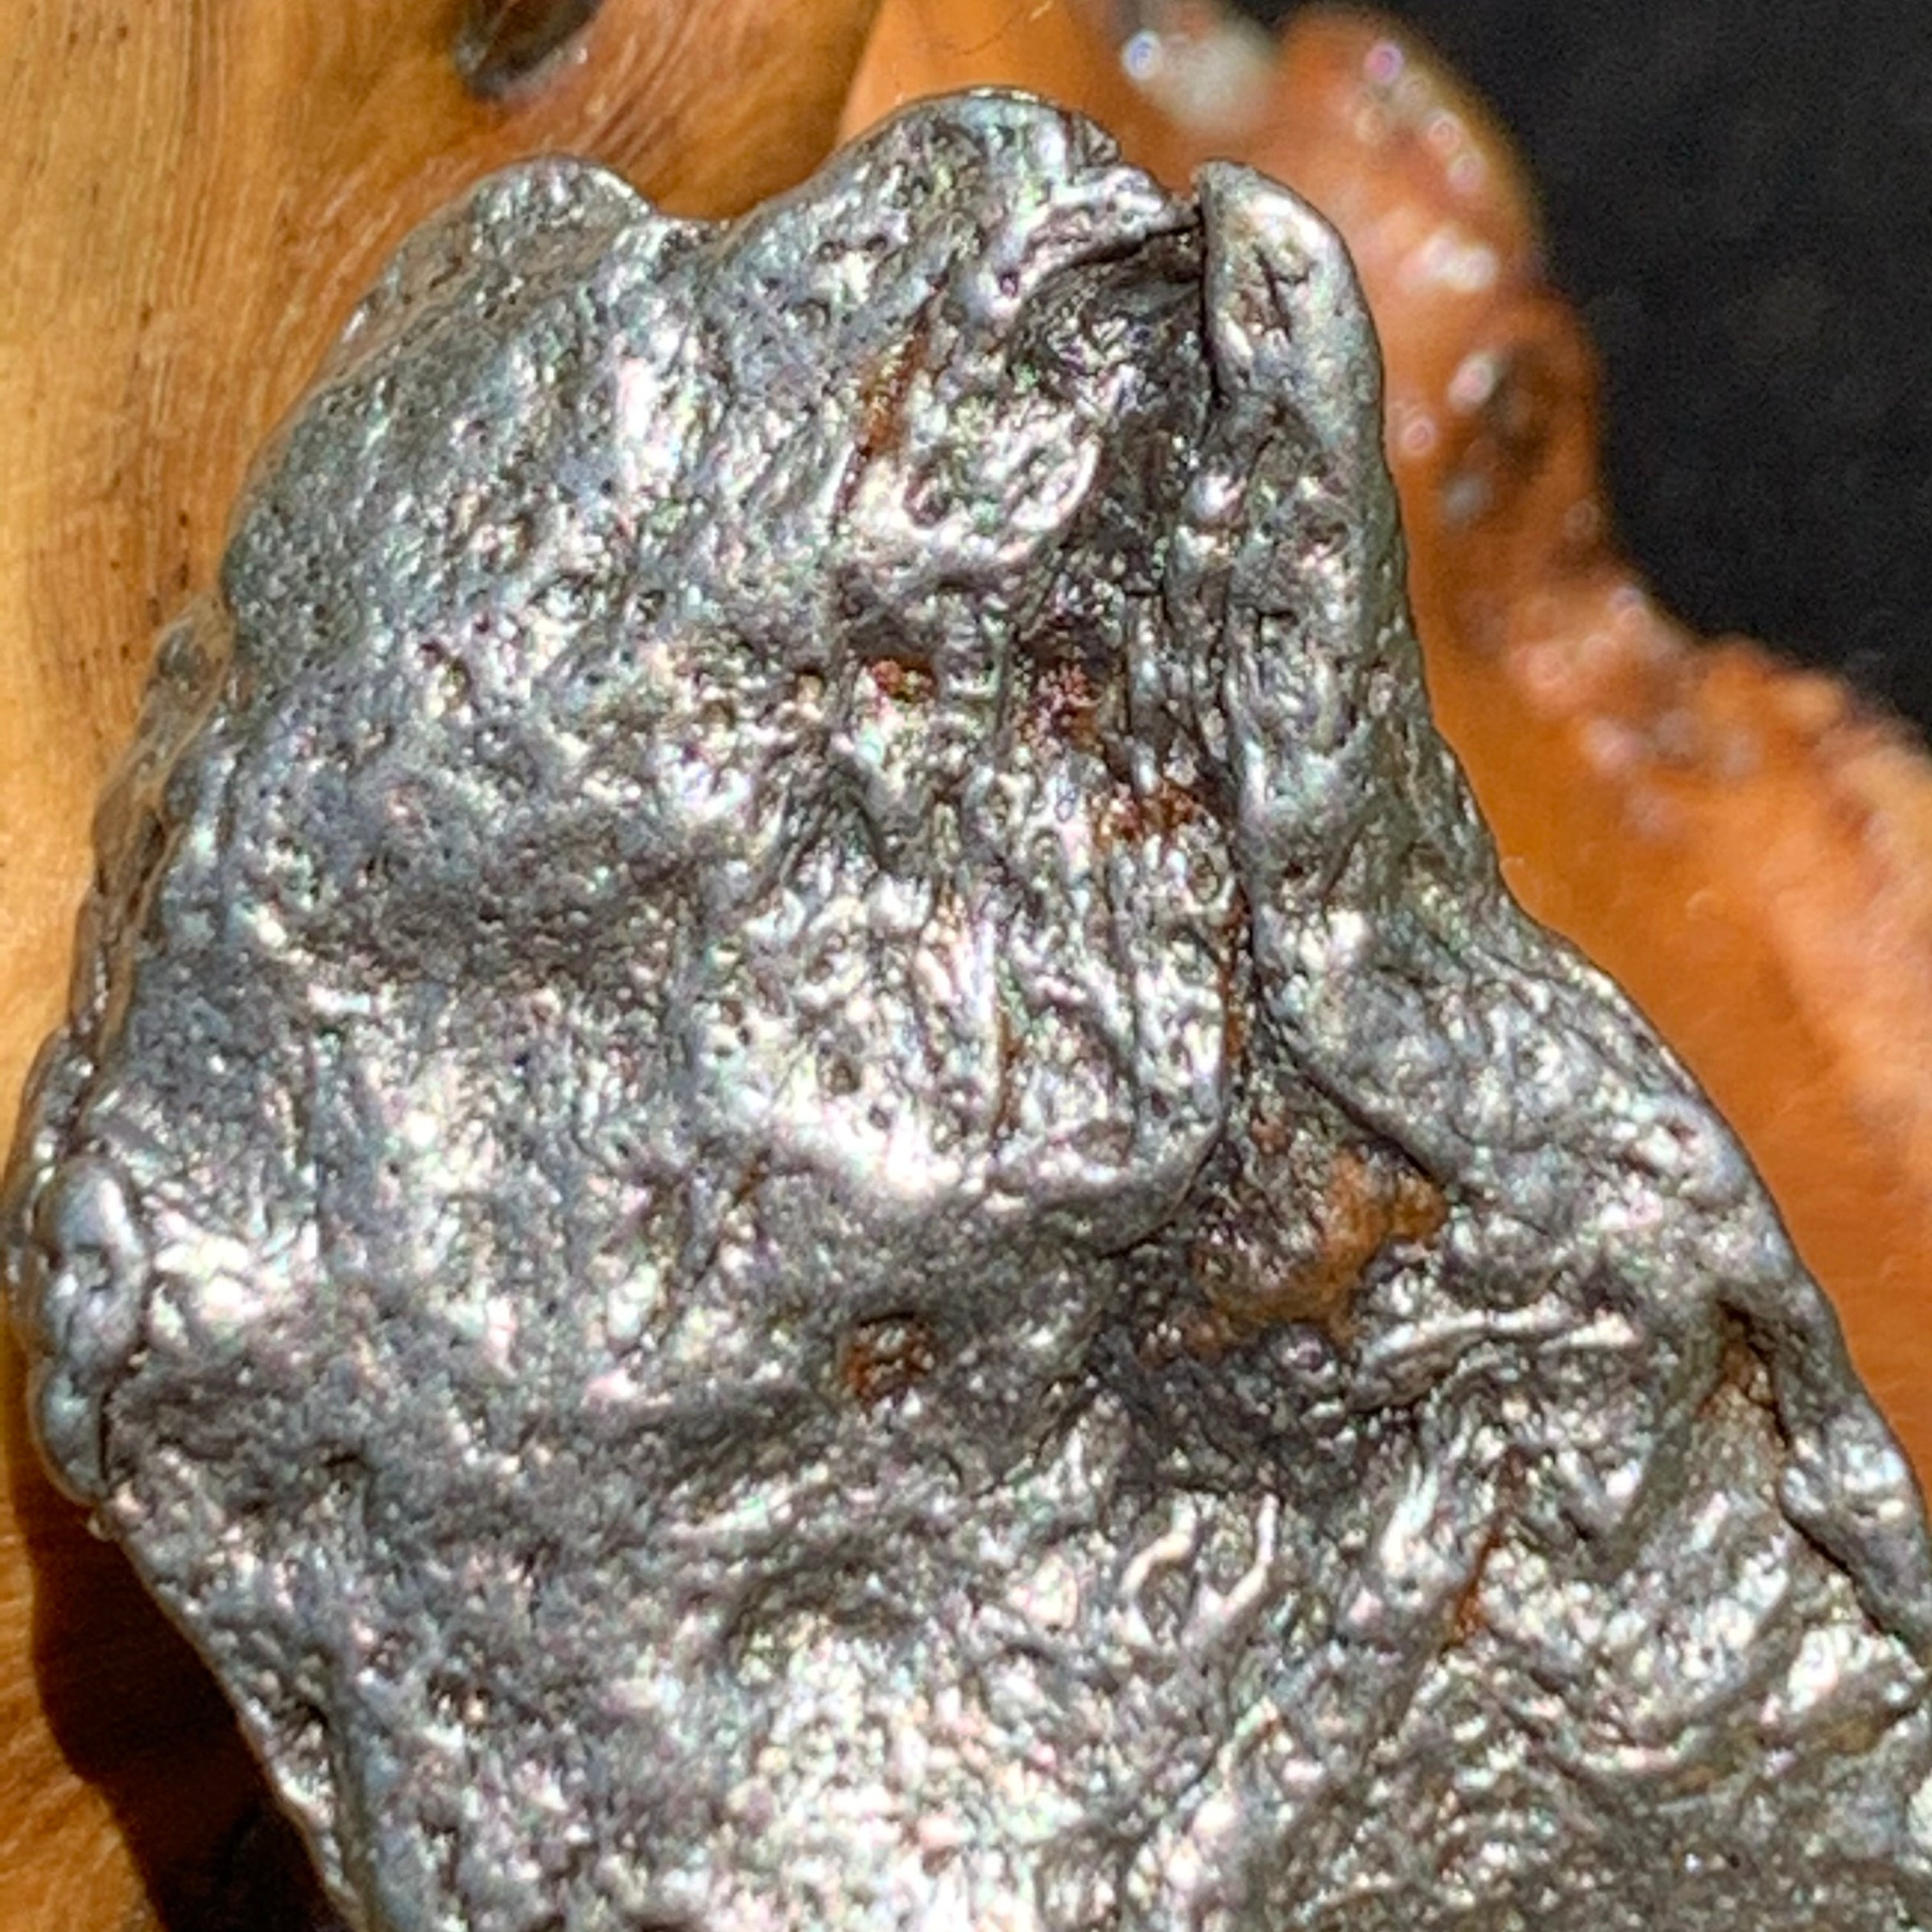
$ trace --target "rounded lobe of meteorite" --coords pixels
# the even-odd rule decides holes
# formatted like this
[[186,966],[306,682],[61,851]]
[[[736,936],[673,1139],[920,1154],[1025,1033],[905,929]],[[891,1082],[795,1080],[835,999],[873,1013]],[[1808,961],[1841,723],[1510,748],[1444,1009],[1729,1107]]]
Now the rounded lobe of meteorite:
[[408,244],[257,473],[213,602],[167,657],[142,747],[101,814],[102,861],[71,1026],[43,1061],[8,1186],[5,1232],[44,1448],[213,1664],[345,1911],[369,1926],[902,1926],[1459,1927],[1514,1914],[1699,1931],[1777,1920],[1795,1887],[1847,1925],[1906,1911],[1922,1867],[1932,1576],[1916,1492],[1760,1190],[1720,1124],[1608,982],[1521,919],[1421,698],[1367,318],[1333,232],[1286,191],[1230,167],[1174,200],[1084,122],[1021,97],[977,96],[894,121],[798,192],[725,229],[666,220],[596,170],[558,162],[499,176]]

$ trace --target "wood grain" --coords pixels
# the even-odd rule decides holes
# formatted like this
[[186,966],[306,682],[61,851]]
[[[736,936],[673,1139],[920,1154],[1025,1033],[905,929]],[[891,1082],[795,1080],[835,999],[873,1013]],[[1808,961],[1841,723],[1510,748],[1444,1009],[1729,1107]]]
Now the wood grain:
[[[603,159],[679,213],[724,214],[806,174],[828,147],[872,1],[608,0],[584,40],[511,101],[485,105],[464,91],[449,57],[460,7],[403,0],[0,0],[0,204],[7,212],[5,273],[0,279],[0,1111],[9,1121],[30,1055],[60,1015],[73,915],[87,877],[92,801],[131,727],[156,624],[212,581],[226,518],[251,453],[293,398],[389,249],[429,210],[497,164],[560,147]],[[179,1924],[209,1905],[210,1861],[248,1823],[261,1789],[210,1686],[110,1553],[48,1488],[24,1439],[17,1364],[0,1335],[0,1932],[83,1932],[147,1923],[158,1899]]]

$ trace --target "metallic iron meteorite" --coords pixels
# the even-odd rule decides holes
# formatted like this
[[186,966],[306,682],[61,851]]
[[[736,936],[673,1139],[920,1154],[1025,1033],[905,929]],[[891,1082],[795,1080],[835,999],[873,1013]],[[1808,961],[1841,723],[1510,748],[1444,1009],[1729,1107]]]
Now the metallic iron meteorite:
[[1518,916],[1423,703],[1379,439],[1375,350],[1340,245],[1286,192],[1232,167],[1172,200],[1080,122],[991,95],[906,115],[788,198],[724,229],[667,220],[597,171],[559,162],[502,175],[410,242],[260,472],[238,521],[220,600],[167,641],[139,749],[106,804],[74,1021],[43,1064],[10,1187],[9,1246],[44,1448],[213,1662],[351,1918],[384,1932],[807,1929],[1676,1929],[1932,1927],[1932,1570],[1916,1490],[1744,1160],[1678,1069],[1607,983]]

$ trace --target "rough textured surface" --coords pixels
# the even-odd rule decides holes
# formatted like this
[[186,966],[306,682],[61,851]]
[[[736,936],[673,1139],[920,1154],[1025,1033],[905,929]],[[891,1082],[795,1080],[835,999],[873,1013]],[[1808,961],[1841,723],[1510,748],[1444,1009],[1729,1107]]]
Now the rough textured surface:
[[1142,5],[1187,49],[1147,61],[1158,82],[1141,92],[1076,1],[1017,10],[1008,0],[886,0],[848,106],[848,129],[866,126],[912,98],[993,82],[1044,93],[1107,126],[1129,159],[1178,186],[1210,155],[1243,161],[1294,189],[1334,224],[1349,248],[1385,357],[1384,440],[1402,511],[1410,599],[1436,723],[1464,767],[1518,902],[1574,943],[1629,994],[1740,1136],[1806,1266],[1835,1303],[1856,1366],[1922,1476],[1932,1472],[1932,759],[1837,687],[1740,641],[1696,638],[1664,607],[1616,539],[1598,467],[1593,353],[1582,319],[1545,277],[1534,198],[1503,130],[1415,38],[1375,14],[1302,7],[1280,41],[1257,107],[1188,124],[1190,76],[1223,70],[1212,6]]
[[1024,101],[980,97],[899,120],[793,197],[724,230],[658,217],[609,176],[561,163],[502,176],[411,242],[257,477],[214,605],[168,642],[137,753],[108,800],[72,1026],[43,1063],[9,1191],[10,1257],[44,1447],[216,1665],[347,1910],[375,1927],[1645,1927],[1932,1926],[1929,1559],[1918,1496],[1744,1162],[1680,1072],[1604,982],[1513,911],[1455,771],[1423,717],[1363,312],[1333,237],[1286,193],[1232,168],[1172,201],[1082,124]]

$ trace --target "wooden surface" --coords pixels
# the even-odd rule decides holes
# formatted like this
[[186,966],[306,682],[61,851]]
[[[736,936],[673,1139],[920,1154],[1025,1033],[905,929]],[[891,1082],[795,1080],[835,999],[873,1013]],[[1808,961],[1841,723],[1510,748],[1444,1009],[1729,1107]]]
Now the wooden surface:
[[850,129],[919,94],[980,82],[1028,85],[1090,112],[1116,130],[1129,155],[1178,185],[1211,153],[1247,160],[1300,190],[1348,241],[1385,348],[1388,445],[1410,552],[1410,588],[1437,719],[1466,766],[1518,899],[1616,976],[1690,1066],[1746,1141],[1808,1264],[1835,1298],[1862,1372],[1923,1472],[1932,1471],[1932,766],[1909,734],[1867,714],[1830,679],[1786,668],[1743,641],[1700,641],[1657,608],[1612,540],[1597,464],[1595,364],[1577,315],[1543,280],[1534,199],[1502,133],[1413,38],[1366,16],[1311,10],[1296,15],[1249,121],[1190,133],[1150,109],[1073,8],[1013,8],[1007,0],[886,0],[847,114]]
[[[609,0],[580,48],[518,101],[485,106],[464,93],[449,60],[456,6],[392,0],[0,0],[0,203],[8,217],[0,295],[0,1115],[9,1120],[30,1055],[59,1018],[93,797],[131,726],[156,623],[211,582],[229,508],[251,452],[290,402],[388,250],[423,214],[494,165],[561,146],[600,157],[679,213],[731,213],[807,172],[828,147],[872,0]],[[0,1932],[85,1932],[143,1923],[150,1893],[169,1896],[180,1918],[259,1790],[209,1686],[134,1589],[124,1567],[48,1489],[23,1440],[16,1366],[0,1339],[6,1506],[0,1508]]]

